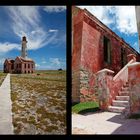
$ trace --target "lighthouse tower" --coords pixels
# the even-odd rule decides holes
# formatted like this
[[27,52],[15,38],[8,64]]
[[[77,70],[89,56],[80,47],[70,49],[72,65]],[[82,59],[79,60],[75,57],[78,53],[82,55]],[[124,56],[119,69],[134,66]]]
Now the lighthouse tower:
[[27,43],[25,35],[22,39],[22,44],[21,57],[25,58],[26,60],[27,56]]

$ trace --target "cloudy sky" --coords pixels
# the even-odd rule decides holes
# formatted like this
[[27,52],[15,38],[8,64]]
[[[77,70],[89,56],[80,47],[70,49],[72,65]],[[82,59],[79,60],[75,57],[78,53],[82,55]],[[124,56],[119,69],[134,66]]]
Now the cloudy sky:
[[135,6],[77,6],[83,9],[85,8],[94,15],[106,25],[111,29],[118,35],[122,38],[129,44],[137,51],[139,51],[138,42],[138,36],[136,23]]
[[28,53],[28,57],[33,59],[36,63],[36,69],[56,69],[61,68],[66,69],[66,7],[64,6],[0,6],[0,69],[2,69],[5,58],[10,58],[14,59],[16,56],[20,56],[22,54],[20,53],[21,47],[21,38],[25,35],[27,38],[28,43],[27,44]]

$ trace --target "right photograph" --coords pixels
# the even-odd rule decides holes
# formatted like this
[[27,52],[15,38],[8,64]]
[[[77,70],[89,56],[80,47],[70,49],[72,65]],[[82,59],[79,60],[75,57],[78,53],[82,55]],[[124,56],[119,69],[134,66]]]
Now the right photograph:
[[85,134],[95,135],[102,134],[140,134],[140,44],[140,6],[96,6],[72,6],[72,135]]

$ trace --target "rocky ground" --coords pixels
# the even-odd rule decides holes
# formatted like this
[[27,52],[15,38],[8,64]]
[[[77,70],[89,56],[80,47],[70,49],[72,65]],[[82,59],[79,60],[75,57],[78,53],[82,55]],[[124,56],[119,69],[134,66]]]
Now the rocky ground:
[[23,75],[11,75],[11,90],[12,88],[11,97],[13,103],[12,106],[13,117],[14,133],[17,134],[65,134],[66,132],[66,83],[64,79],[62,77],[60,82],[58,77],[58,79],[55,78],[50,80],[46,80],[46,77],[43,78],[35,76],[28,75],[28,77]]

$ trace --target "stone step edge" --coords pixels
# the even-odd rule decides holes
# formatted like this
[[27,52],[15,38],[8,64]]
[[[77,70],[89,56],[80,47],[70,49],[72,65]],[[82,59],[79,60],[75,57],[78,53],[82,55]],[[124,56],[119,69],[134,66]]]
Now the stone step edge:
[[114,100],[111,102],[117,102],[120,103],[118,102],[123,103],[126,102],[124,103],[129,103],[129,101],[124,101],[118,100]]
[[121,95],[123,96],[120,95],[115,97],[128,97],[130,96],[125,96]]
[[108,106],[108,108],[121,109],[125,109],[125,107],[115,106],[110,106],[112,105]]
[[[115,100],[125,101],[129,101],[130,97],[128,96],[117,96],[116,95]],[[124,98],[125,98],[125,99],[124,100]]]

